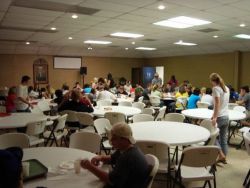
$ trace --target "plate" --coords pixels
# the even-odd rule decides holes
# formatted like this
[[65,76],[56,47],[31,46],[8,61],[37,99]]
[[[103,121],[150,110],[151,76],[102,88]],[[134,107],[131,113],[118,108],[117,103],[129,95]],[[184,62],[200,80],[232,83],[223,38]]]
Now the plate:
[[69,170],[74,169],[74,161],[64,161],[59,164],[59,168]]

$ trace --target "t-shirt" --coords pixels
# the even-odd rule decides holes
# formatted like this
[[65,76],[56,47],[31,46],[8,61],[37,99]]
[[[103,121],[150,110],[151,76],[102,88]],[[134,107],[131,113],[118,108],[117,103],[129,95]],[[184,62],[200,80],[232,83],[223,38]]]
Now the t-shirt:
[[[184,98],[188,98],[189,96],[187,92],[186,92],[182,94],[179,92],[178,91],[175,95],[176,99],[180,98],[180,97]],[[180,101],[177,100],[176,102],[176,106],[177,108],[181,108],[182,107],[182,103],[181,105]]]
[[28,87],[23,85],[19,85],[17,88],[17,94],[16,92],[17,98],[15,101],[17,111],[18,110],[26,110],[29,106],[29,105],[23,102],[19,99],[18,98],[18,97],[22,97],[23,99],[27,99],[28,95]]
[[15,105],[16,95],[15,94],[11,94],[7,96],[6,103],[6,111],[9,112],[7,113],[14,112],[16,108]]
[[80,102],[73,101],[71,100],[72,101],[67,101],[62,104],[61,107],[59,107],[58,111],[70,110],[80,112],[86,112],[90,113],[94,111],[92,107],[90,106],[88,106]]
[[104,91],[100,91],[97,95],[97,100],[114,100],[117,98],[114,96],[115,95],[110,92],[106,90],[102,90]]
[[212,93],[213,98],[218,97],[219,97],[220,103],[218,115],[218,117],[227,116],[229,115],[228,108],[229,99],[230,95],[230,92],[228,87],[226,87],[226,92],[224,92],[222,88],[218,86],[214,86],[216,87],[213,87],[213,95]]
[[248,111],[250,111],[250,93],[247,93],[240,99],[244,101],[245,106]]
[[197,108],[197,103],[200,99],[200,96],[199,96],[192,94],[189,99],[188,102],[188,106],[187,107],[188,109],[192,109]]
[[161,97],[162,95],[160,91],[156,90],[155,91],[151,91],[151,96]]
[[109,179],[112,184],[112,186],[108,186],[106,187],[119,188],[145,188],[147,187],[149,172],[149,166],[143,153],[135,146],[130,148],[126,151],[122,153],[123,152],[117,151],[111,155],[111,165],[113,166],[113,170],[109,173]]
[[161,86],[162,84],[162,79],[160,78],[154,78],[152,81],[152,85],[157,85]]
[[213,97],[211,95],[207,94],[203,95],[201,98],[201,102],[210,103],[208,104],[213,105]]

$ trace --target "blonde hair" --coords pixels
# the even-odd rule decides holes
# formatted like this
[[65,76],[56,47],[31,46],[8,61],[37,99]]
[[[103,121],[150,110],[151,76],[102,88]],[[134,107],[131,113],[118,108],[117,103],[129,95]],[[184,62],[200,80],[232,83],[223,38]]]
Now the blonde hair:
[[227,91],[226,92],[226,87],[224,81],[221,76],[217,73],[212,73],[210,76],[210,81],[214,82],[221,87],[224,92],[226,93]]

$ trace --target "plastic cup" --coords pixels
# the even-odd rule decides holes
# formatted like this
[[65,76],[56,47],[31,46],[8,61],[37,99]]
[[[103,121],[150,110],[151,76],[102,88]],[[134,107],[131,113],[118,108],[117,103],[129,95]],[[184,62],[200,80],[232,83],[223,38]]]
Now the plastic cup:
[[81,164],[80,166],[81,160],[82,159],[78,159],[74,161],[74,169],[76,174],[80,174],[81,170]]
[[22,162],[23,174],[24,178],[25,177],[29,176],[30,166],[29,162]]

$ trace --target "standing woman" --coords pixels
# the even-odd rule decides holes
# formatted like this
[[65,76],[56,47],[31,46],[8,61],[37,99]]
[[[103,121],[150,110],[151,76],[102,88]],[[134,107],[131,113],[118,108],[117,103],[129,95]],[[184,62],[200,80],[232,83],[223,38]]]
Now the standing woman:
[[213,126],[216,126],[216,122],[220,131],[219,134],[219,139],[217,143],[217,145],[221,147],[219,162],[226,164],[226,157],[228,150],[227,137],[228,133],[229,117],[228,106],[230,93],[229,89],[225,84],[223,80],[220,75],[216,73],[212,73],[210,76],[210,80],[212,85],[213,85],[212,93],[214,102],[214,109],[212,118],[212,122]]

